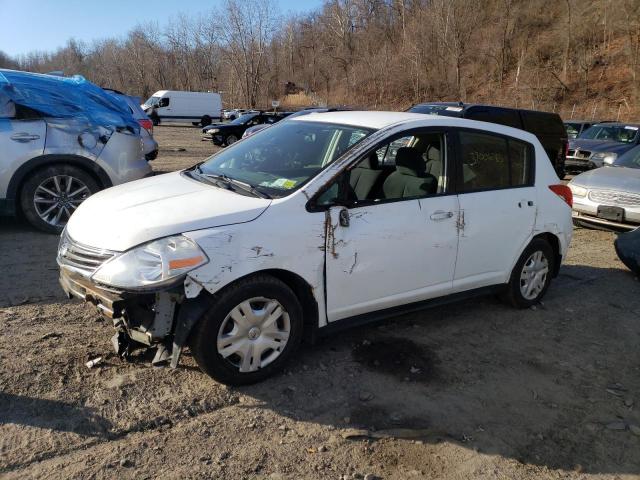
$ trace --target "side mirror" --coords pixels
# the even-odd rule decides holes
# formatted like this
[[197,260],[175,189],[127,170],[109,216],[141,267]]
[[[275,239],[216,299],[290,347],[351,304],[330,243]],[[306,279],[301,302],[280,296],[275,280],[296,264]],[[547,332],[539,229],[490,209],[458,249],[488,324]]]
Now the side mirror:
[[15,102],[7,97],[0,94],[0,118],[6,118],[11,119],[16,117],[16,109]]

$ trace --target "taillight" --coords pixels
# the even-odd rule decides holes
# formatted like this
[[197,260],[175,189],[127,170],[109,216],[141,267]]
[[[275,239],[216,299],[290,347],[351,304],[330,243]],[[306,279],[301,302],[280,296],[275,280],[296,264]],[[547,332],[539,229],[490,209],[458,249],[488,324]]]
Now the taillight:
[[150,134],[153,134],[153,122],[149,119],[139,119],[138,122],[139,123],[141,127],[145,128]]
[[572,207],[573,203],[573,195],[571,189],[567,185],[561,184],[555,184],[553,185],[549,185],[549,189],[557,195],[571,207]]

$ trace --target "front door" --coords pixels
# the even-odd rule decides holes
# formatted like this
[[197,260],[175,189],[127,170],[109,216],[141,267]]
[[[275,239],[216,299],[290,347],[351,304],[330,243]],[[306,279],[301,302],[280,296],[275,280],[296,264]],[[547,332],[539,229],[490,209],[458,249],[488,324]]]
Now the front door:
[[346,206],[333,206],[327,212],[326,241],[326,272],[327,312],[328,322],[438,296],[450,291],[454,272],[457,248],[458,197],[450,193],[447,184],[447,137],[444,132],[427,131],[414,133],[401,138],[395,138],[366,155],[341,180],[344,189],[348,190]]

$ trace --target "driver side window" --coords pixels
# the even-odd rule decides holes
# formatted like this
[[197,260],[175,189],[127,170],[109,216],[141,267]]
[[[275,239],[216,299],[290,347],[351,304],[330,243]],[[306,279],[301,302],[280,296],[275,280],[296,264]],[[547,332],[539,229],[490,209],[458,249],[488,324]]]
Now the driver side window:
[[425,197],[444,193],[446,185],[445,167],[446,155],[446,134],[437,132],[426,132],[394,139],[366,156],[348,172],[349,177],[348,186],[350,199],[358,203],[407,199]]

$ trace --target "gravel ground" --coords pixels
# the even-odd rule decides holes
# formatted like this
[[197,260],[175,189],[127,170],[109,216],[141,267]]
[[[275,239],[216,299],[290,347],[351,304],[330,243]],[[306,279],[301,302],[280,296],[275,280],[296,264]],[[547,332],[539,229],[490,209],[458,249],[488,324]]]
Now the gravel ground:
[[[489,297],[396,318],[380,326],[359,328],[328,338],[315,346],[304,346],[284,374],[252,387],[228,388],[201,374],[187,351],[178,370],[151,367],[143,354],[127,364],[110,352],[111,326],[86,305],[64,299],[58,284],[55,257],[57,237],[39,233],[17,220],[0,219],[0,476],[4,478],[218,478],[222,479],[379,478],[386,479],[457,478],[637,478],[640,473],[640,300],[638,283],[617,259],[613,247],[614,233],[577,229],[569,256],[542,305],[530,310],[516,311]],[[209,142],[201,142],[197,128],[160,126],[155,129],[162,150],[153,165],[159,171],[170,171],[196,163],[215,150]],[[84,363],[100,355],[104,362],[89,370]]]

